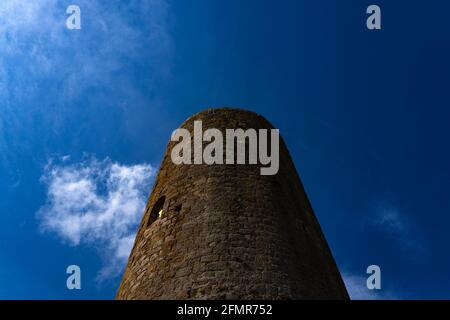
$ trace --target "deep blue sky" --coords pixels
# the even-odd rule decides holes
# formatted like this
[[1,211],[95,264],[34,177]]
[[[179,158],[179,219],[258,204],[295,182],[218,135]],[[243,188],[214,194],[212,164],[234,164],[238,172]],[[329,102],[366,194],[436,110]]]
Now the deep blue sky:
[[[450,28],[447,17],[450,7],[447,1],[348,1],[174,0],[136,1],[38,0],[29,4],[24,1],[2,0],[0,7],[0,298],[113,299],[121,273],[99,282],[98,273],[105,265],[105,257],[100,254],[105,241],[97,244],[94,239],[72,243],[53,230],[42,231],[42,212],[49,209],[49,161],[57,162],[53,168],[78,168],[92,165],[92,158],[125,166],[144,164],[158,167],[171,132],[188,116],[207,107],[236,106],[261,113],[279,129],[287,144],[338,265],[355,297],[370,297],[408,299],[450,298],[450,234],[449,166],[450,106],[449,100],[450,68]],[[382,273],[382,291],[375,294],[365,291],[366,267],[372,264],[380,265]],[[75,263],[82,268],[82,291],[67,291],[65,267]],[[365,28],[366,7],[377,3],[382,9],[382,30],[370,31]],[[70,3],[81,6],[82,30],[65,29],[66,8]]]

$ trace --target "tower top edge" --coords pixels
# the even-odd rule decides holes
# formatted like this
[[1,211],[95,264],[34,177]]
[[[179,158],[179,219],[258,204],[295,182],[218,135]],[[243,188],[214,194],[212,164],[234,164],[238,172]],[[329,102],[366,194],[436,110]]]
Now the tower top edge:
[[256,117],[267,123],[272,127],[273,127],[271,123],[265,117],[258,113],[247,109],[235,107],[211,107],[202,110],[190,116],[185,120],[183,122],[180,127],[182,127],[186,124],[195,120],[203,118],[205,116],[210,116],[216,114],[222,116],[229,114],[237,114],[246,115],[249,117]]

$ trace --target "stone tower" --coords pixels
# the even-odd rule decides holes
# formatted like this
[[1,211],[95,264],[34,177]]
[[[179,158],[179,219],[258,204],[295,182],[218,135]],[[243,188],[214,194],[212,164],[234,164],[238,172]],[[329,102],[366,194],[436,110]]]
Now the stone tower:
[[[123,278],[116,296],[117,299],[348,299],[348,295],[329,248],[321,230],[284,142],[280,139],[279,172],[275,175],[260,175],[260,165],[226,165],[187,164],[175,165],[171,159],[171,149],[177,142],[169,143],[145,211]],[[227,129],[273,129],[272,125],[261,116],[252,112],[236,109],[210,109],[193,115],[180,126],[192,132],[194,120],[202,120],[203,129],[216,128],[223,132]]]

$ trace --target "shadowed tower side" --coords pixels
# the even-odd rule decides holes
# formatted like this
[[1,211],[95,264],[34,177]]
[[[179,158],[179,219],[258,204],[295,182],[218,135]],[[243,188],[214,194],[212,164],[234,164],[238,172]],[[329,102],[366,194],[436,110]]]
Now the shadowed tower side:
[[[171,151],[176,142],[169,143],[151,194],[121,283],[116,298],[121,299],[349,299],[339,272],[307,197],[285,144],[281,138],[280,145],[279,172],[275,175],[260,175],[260,165],[185,165],[172,164]],[[193,138],[193,121],[202,120],[203,129],[216,128],[225,133],[225,129],[273,129],[272,125],[262,117],[252,112],[236,109],[209,109],[194,115],[184,122],[181,127],[190,131]]]

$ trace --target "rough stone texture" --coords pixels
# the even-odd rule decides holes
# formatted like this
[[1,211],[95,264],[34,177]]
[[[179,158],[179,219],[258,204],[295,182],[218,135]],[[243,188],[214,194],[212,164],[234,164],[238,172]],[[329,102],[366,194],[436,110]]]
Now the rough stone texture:
[[[121,299],[348,299],[348,295],[338,270],[304,190],[284,142],[280,138],[280,168],[278,174],[271,176],[260,176],[260,165],[173,165],[170,155],[174,142],[169,143],[149,200],[121,283],[116,298]],[[203,120],[203,129],[216,128],[223,132],[225,141],[225,129],[246,128],[274,128],[266,119],[252,112],[235,109],[209,109],[194,115],[184,122],[181,127],[188,129],[193,136],[193,120]],[[153,206],[164,195],[163,215],[147,226]]]

